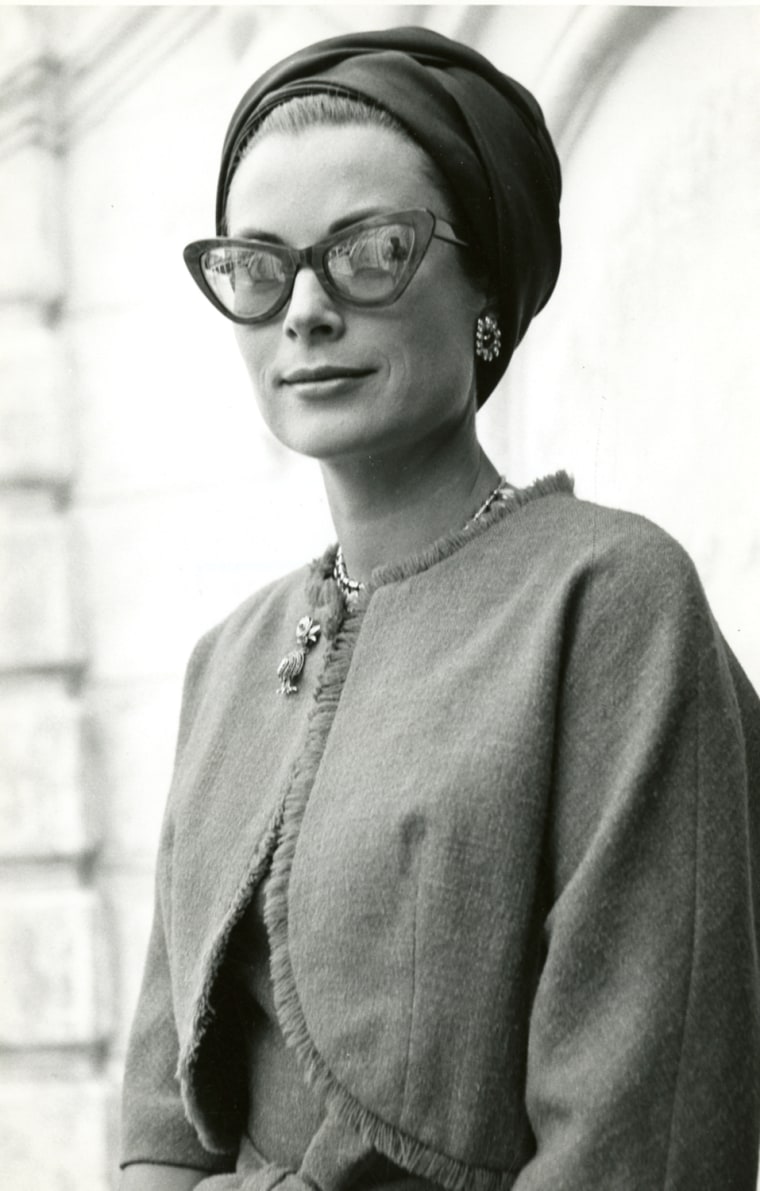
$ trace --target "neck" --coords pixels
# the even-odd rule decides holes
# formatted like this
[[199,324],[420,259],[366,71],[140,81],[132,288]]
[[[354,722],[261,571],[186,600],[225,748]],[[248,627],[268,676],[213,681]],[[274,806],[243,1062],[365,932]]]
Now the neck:
[[395,451],[392,458],[363,457],[346,460],[321,462],[323,477],[333,520],[351,578],[366,583],[374,568],[396,562],[418,552],[446,533],[461,529],[498,482],[499,474],[477,441],[473,418],[466,433],[463,428],[434,444],[427,444],[423,456],[418,448],[401,456]]

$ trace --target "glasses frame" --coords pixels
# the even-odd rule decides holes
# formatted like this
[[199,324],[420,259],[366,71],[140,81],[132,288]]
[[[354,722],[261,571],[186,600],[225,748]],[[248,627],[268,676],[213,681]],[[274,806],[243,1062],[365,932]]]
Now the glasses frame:
[[[300,249],[250,238],[220,237],[194,241],[184,248],[183,257],[190,274],[207,299],[226,317],[239,325],[252,325],[268,321],[277,315],[290,301],[297,273],[305,266],[313,269],[321,285],[330,296],[343,304],[358,308],[390,306],[403,294],[415,275],[433,238],[465,248],[469,247],[450,222],[423,208],[415,208],[396,212],[383,213],[357,222],[308,247]],[[413,246],[406,270],[396,288],[382,299],[361,300],[344,295],[330,276],[325,258],[332,247],[361,230],[384,226],[395,223],[413,227],[415,233]],[[229,310],[209,285],[202,263],[203,255],[213,248],[262,248],[281,260],[287,272],[287,283],[274,305],[263,314],[242,316]]]

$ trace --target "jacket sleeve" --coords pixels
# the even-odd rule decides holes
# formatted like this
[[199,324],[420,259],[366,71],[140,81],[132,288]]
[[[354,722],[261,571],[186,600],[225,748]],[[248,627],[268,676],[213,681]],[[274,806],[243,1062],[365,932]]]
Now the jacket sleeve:
[[[140,994],[128,1044],[122,1098],[121,1167],[140,1162],[192,1167],[211,1173],[229,1170],[234,1163],[230,1155],[212,1154],[202,1146],[193,1127],[185,1116],[177,1074],[179,1044],[175,1023],[171,978],[170,913],[172,838],[172,808],[170,796],[163,822],[156,872],[154,916]],[[189,733],[199,698],[202,671],[214,639],[214,630],[198,643],[189,662],[185,678],[175,766]]]
[[663,534],[641,548],[609,551],[580,586],[570,617],[558,726],[549,847],[554,888],[545,930],[545,958],[531,1014],[526,1100],[537,1152],[515,1181],[514,1191],[756,1191],[759,1101],[758,866],[760,862],[760,704],[715,627],[691,562],[671,540]]

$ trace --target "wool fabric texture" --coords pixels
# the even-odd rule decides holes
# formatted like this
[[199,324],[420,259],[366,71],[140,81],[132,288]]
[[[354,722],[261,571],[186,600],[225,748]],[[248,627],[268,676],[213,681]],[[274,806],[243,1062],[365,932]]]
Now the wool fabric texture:
[[359,96],[392,112],[438,167],[468,222],[468,234],[479,257],[487,266],[494,282],[502,339],[500,357],[479,369],[479,398],[481,403],[497,383],[534,315],[543,307],[554,289],[561,260],[559,213],[561,177],[558,159],[540,108],[532,94],[474,50],[425,28],[403,27],[377,32],[355,33],[322,41],[291,55],[262,75],[243,96],[232,118],[225,139],[218,182],[216,216],[218,234],[222,234],[228,190],[240,154],[256,126],[272,107],[298,94],[331,89]]
[[[693,565],[679,545],[645,519],[576,500],[562,475],[518,493],[507,505],[400,566],[380,569],[338,628],[311,651],[297,697],[277,697],[276,667],[311,599],[326,607],[331,557],[264,588],[200,641],[188,667],[174,774],[161,837],[152,943],[126,1061],[122,1160],[193,1166],[209,1173],[208,1189],[337,1188],[354,1185],[335,1174],[336,1153],[377,1150],[412,1175],[453,1191],[754,1191],[757,1177],[760,1047],[758,955],[760,912],[760,703],[716,627]],[[314,1138],[322,1170],[234,1167],[248,1107],[235,1022],[225,1010],[223,972],[230,938],[264,876],[275,1011],[308,1083],[326,1104],[328,1138]]]

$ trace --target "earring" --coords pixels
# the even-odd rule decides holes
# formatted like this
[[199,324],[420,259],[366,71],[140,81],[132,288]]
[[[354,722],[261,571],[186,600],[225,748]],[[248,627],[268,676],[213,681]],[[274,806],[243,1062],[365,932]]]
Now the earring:
[[478,318],[476,326],[476,355],[484,361],[491,362],[500,355],[502,334],[497,320],[494,316],[486,314]]

